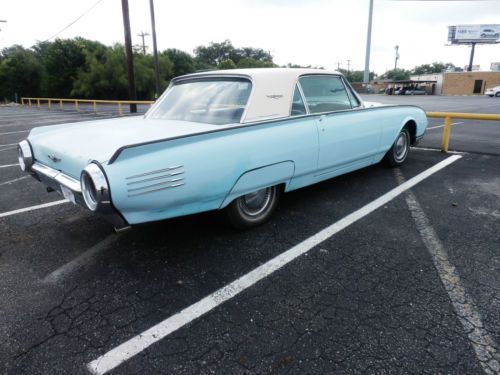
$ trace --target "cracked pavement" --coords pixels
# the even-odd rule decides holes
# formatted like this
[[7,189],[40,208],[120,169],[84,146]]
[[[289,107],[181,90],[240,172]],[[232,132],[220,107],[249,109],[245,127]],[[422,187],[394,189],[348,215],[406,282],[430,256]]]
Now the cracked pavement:
[[[80,208],[65,204],[0,219],[0,366],[0,374],[88,374],[86,364],[123,342],[176,313],[392,189],[398,184],[392,170],[377,165],[284,195],[275,217],[268,224],[243,233],[230,229],[216,212],[138,226],[122,235],[83,267],[50,284],[42,279],[112,234],[112,227]],[[221,373],[250,374],[274,373],[359,374],[480,374],[484,372],[410,212],[404,194],[330,238],[275,273],[114,369],[111,374],[200,374]],[[500,219],[497,213],[500,208],[500,156],[469,154],[411,189],[461,278],[461,282],[479,312],[484,328],[495,342],[500,343]],[[30,178],[0,187],[0,213],[61,198],[45,192],[42,185]],[[414,149],[406,165],[399,170],[407,180],[447,157],[441,153]],[[0,125],[9,125],[14,112],[32,113],[41,119],[48,114],[26,109],[10,109],[9,116],[1,117],[7,111],[0,107]],[[0,169],[0,183],[23,176],[17,168]],[[15,163],[15,151],[0,151],[0,165]],[[0,138],[1,144],[13,143],[23,137],[16,138]],[[55,116],[78,118],[83,115],[64,113]]]

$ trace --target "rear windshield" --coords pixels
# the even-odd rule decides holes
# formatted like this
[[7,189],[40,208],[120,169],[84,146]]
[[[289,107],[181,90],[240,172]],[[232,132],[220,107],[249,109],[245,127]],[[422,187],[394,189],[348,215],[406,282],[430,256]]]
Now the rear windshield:
[[158,103],[148,116],[151,119],[163,119],[198,122],[218,125],[222,125],[240,122],[251,91],[252,85],[249,80],[236,78],[213,78],[209,79],[201,79],[185,81],[175,84],[170,88],[162,101]]

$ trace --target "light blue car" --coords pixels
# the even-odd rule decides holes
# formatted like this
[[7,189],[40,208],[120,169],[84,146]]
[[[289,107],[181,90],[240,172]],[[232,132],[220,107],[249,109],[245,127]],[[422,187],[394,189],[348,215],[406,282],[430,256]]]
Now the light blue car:
[[144,116],[41,127],[32,130],[28,138],[19,144],[19,162],[22,169],[68,199],[106,217],[118,231],[134,224],[160,220],[212,210],[224,210],[231,223],[238,228],[252,227],[268,220],[277,206],[280,194],[319,182],[384,160],[391,166],[399,166],[406,160],[410,149],[424,134],[428,122],[424,110],[414,106],[386,106],[364,103],[340,73],[311,69],[244,69],[197,73],[175,78],[167,90]]

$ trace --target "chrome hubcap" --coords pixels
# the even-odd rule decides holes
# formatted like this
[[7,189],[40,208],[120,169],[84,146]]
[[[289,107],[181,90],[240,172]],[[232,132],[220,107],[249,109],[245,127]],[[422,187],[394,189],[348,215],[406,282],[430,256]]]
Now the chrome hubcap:
[[247,215],[252,216],[256,216],[264,212],[269,205],[272,195],[272,188],[271,187],[262,189],[252,193],[247,194],[239,199],[239,205],[242,211]]
[[403,160],[406,156],[408,148],[408,140],[406,135],[407,134],[403,132],[401,133],[400,133],[396,141],[394,149],[394,156],[397,161],[399,161]]

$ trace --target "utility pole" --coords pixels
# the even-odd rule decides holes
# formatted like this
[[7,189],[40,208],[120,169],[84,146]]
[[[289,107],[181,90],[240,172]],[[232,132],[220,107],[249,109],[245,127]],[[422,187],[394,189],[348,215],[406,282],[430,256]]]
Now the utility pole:
[[156,32],[154,7],[153,0],[150,0],[150,8],[151,22],[152,32],[153,48],[153,52],[155,71],[155,99],[159,98],[160,92],[160,82],[159,67],[157,47]]
[[371,38],[372,24],[373,4],[373,0],[370,0],[369,7],[369,16],[368,21],[367,40],[366,46],[365,61],[365,66],[364,77],[363,81],[365,84],[369,83],[369,66],[370,60]]
[[345,60],[347,61],[347,71],[349,75],[350,72],[350,64],[351,60],[347,59],[349,60]]
[[146,55],[146,49],[145,40],[145,36],[149,36],[151,34],[142,32],[139,34],[136,35],[142,38],[142,43],[143,55]]
[[400,56],[399,55],[399,47],[397,44],[395,47],[395,60],[394,71],[396,71],[397,67],[397,62]]
[[340,69],[341,63],[342,62],[337,62],[337,71],[340,71],[341,67]]
[[[125,44],[125,48],[127,64],[128,82],[128,92],[129,100],[133,101],[137,100],[135,84],[134,68],[133,63],[133,57],[131,37],[130,28],[130,24],[129,11],[128,0],[122,0],[122,8],[124,28]],[[137,113],[137,104],[130,104],[130,113]]]

